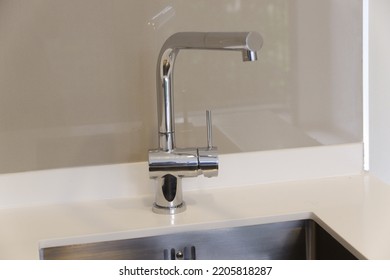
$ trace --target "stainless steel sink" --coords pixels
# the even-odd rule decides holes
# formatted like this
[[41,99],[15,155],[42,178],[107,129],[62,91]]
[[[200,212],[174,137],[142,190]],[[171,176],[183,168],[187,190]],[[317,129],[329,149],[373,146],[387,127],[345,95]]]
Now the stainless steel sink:
[[145,237],[120,240],[42,248],[40,250],[41,259],[125,259],[151,260],[166,259],[204,259],[208,260],[215,259],[236,259],[240,260],[249,259],[297,260],[316,259],[341,260],[358,258],[313,220],[297,220],[292,221],[209,230],[204,230]]

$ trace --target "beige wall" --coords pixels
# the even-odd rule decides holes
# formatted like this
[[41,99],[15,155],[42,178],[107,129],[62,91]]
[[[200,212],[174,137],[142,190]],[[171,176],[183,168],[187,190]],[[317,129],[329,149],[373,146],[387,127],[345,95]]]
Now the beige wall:
[[265,43],[259,59],[256,63],[242,63],[240,54],[204,51],[184,51],[180,53],[175,70],[175,95],[178,138],[178,146],[205,145],[204,109],[214,109],[215,143],[224,153],[358,142],[362,140],[361,37],[361,0],[230,0],[208,1],[172,0],[168,1],[120,0],[107,1],[103,0],[1,0],[0,8],[0,173],[74,166],[140,161],[147,160],[147,150],[157,146],[155,79],[155,68],[158,51],[166,38],[176,31],[258,31],[263,35]]

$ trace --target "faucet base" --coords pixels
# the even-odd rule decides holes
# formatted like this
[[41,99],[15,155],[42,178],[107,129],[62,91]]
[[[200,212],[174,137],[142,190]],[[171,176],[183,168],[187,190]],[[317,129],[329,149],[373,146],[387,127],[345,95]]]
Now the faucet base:
[[156,190],[156,194],[154,203],[152,209],[154,213],[161,214],[176,214],[185,211],[186,206],[183,200],[182,187],[182,178],[179,176],[171,174],[167,174],[161,177],[155,178]]
[[184,212],[186,210],[186,206],[185,202],[182,202],[182,203],[176,206],[172,207],[166,207],[160,206],[155,203],[153,205],[152,211],[157,214],[173,215],[176,214]]

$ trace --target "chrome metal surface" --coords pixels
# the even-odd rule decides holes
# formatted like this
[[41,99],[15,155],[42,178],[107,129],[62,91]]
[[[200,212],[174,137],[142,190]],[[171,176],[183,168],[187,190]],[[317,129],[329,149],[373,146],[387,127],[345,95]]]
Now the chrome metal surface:
[[[253,61],[257,59],[256,52],[260,50],[263,44],[262,36],[255,32],[182,32],[174,34],[168,38],[162,47],[158,56],[156,77],[157,87],[158,124],[159,134],[174,134],[175,130],[175,126],[174,107],[173,102],[174,98],[173,89],[173,73],[175,60],[180,50],[187,49],[209,50],[238,51],[242,53],[243,61]],[[160,141],[159,148],[163,150],[170,150],[175,148],[174,137],[163,136],[158,139],[168,139],[168,141]]]
[[[217,148],[212,145],[212,133],[211,112],[207,111],[206,119],[207,125],[207,148],[190,148],[182,149],[176,148],[175,137],[175,127],[173,81],[173,71],[176,58],[180,50],[187,49],[194,49],[238,51],[242,53],[242,57],[243,61],[253,61],[257,60],[257,52],[261,49],[263,42],[261,35],[255,32],[182,32],[174,34],[168,38],[162,47],[158,57],[156,74],[158,127],[158,137],[159,145],[158,149],[149,151],[149,170],[150,178],[154,179],[158,182],[157,187],[156,198],[154,204],[154,212],[159,213],[174,214],[184,209],[178,206],[183,204],[182,198],[177,198],[167,203],[164,191],[160,190],[165,186],[160,184],[166,181],[162,178],[167,175],[176,177],[177,179],[185,177],[194,177],[202,174],[206,177],[218,176],[218,157]],[[176,190],[182,186],[180,185],[175,186],[170,182],[169,193],[182,193],[181,190]]]
[[40,248],[41,259],[144,259],[148,260],[169,259],[237,259],[241,260],[248,259],[302,260],[309,259],[325,259],[329,260],[358,259],[337,240],[315,222],[310,220],[291,221],[257,225],[178,233],[163,235],[121,240],[109,241],[95,243],[46,248]]
[[199,167],[205,177],[214,177],[218,175],[218,168],[219,170],[218,161],[218,152],[215,146],[210,148],[198,148],[198,155]]
[[161,214],[175,214],[183,212],[186,208],[185,202],[183,201],[182,194],[182,186],[181,188],[182,181],[181,177],[176,176],[169,174],[163,176],[156,179],[156,184],[157,184],[155,201],[152,209],[154,213]]
[[212,149],[213,145],[212,140],[212,115],[210,110],[206,110],[206,118],[207,136],[207,147],[208,149]]

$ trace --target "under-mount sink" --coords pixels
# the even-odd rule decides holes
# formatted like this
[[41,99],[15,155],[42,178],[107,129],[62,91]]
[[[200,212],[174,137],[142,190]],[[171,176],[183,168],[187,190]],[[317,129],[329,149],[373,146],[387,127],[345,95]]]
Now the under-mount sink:
[[247,259],[294,260],[317,259],[339,260],[348,259],[358,259],[355,255],[348,250],[329,233],[313,220],[297,220],[291,221],[247,226],[233,227],[210,230],[203,230],[127,239],[92,243],[40,248],[40,259],[102,259],[106,260],[113,259],[151,260],[166,259],[201,259],[210,260],[235,259],[242,260]]

